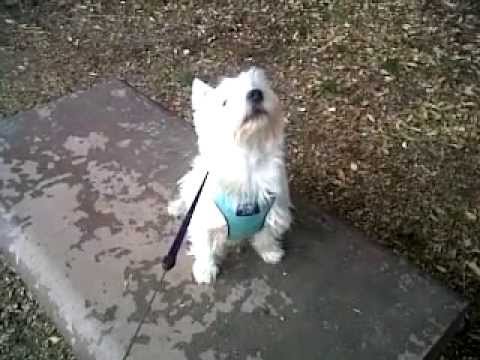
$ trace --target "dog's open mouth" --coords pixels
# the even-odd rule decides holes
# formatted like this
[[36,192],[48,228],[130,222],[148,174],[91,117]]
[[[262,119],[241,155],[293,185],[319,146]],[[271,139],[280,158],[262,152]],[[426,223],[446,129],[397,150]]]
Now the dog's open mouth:
[[268,119],[269,115],[267,111],[263,108],[261,107],[257,107],[259,108],[254,108],[248,113],[243,122],[244,124],[247,123],[255,121],[263,120]]

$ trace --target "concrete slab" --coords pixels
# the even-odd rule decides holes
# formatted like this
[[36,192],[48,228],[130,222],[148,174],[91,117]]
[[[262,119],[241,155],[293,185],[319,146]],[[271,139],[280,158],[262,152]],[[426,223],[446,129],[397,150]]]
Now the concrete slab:
[[[161,260],[174,236],[178,223],[166,216],[166,201],[173,196],[175,180],[185,171],[195,150],[191,128],[121,82],[113,81],[61,99],[43,107],[0,121],[0,248],[9,255],[19,272],[66,336],[70,339],[79,359],[121,359],[161,275]],[[248,250],[238,260],[235,254],[226,261],[222,275],[214,287],[194,285],[190,273],[191,259],[182,251],[176,266],[166,277],[165,287],[156,298],[128,359],[243,359],[404,360],[433,358],[442,344],[461,323],[465,302],[418,271],[405,261],[376,246],[336,220],[300,205],[299,222],[286,240],[288,251],[284,262],[277,266],[267,266]]]

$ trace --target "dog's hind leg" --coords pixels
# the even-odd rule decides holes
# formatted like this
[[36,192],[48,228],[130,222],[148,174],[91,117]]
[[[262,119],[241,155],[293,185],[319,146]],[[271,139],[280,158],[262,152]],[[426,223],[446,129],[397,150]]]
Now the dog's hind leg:
[[190,205],[194,199],[197,192],[205,176],[206,172],[207,171],[202,168],[200,159],[198,157],[193,160],[192,167],[178,182],[178,194],[174,200],[169,201],[167,210],[170,215],[175,217],[183,215],[187,212]]
[[179,216],[187,212],[185,201],[180,197],[176,198],[176,199],[169,202],[167,208],[168,214],[175,217]]

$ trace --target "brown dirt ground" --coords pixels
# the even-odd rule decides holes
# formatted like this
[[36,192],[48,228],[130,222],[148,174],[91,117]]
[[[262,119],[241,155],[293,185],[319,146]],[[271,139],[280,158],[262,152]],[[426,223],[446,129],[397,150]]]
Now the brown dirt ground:
[[[289,158],[292,187],[308,194],[315,203],[340,215],[393,250],[404,255],[444,283],[474,302],[467,328],[445,349],[444,359],[480,359],[480,86],[480,2],[473,0],[413,0],[367,1],[336,0],[308,1],[183,1],[126,0],[122,1],[22,0],[0,0],[0,115],[7,116],[80,88],[85,88],[106,78],[121,77],[188,119],[190,86],[193,75],[214,81],[218,75],[231,74],[251,64],[259,64],[268,70],[284,103],[288,122]],[[12,359],[72,359],[69,348],[45,317],[13,272],[2,265],[0,272],[0,301],[5,305],[0,312],[0,354],[9,353]],[[36,338],[28,344],[21,339]]]

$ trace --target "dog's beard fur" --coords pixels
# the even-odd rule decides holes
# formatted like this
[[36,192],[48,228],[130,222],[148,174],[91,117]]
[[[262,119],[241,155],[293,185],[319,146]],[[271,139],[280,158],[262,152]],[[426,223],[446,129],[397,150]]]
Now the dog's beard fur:
[[[263,111],[246,117],[240,126],[233,134],[232,144],[217,147],[215,156],[208,156],[210,166],[217,169],[218,184],[222,187],[222,191],[228,193],[240,202],[249,201],[256,197],[262,202],[269,200],[269,187],[274,187],[264,183],[261,174],[267,170],[263,165],[263,159],[275,159],[279,162],[283,160],[283,140],[284,124],[280,110],[276,108],[270,113]],[[246,167],[242,168],[242,162],[246,162]],[[235,172],[234,166],[241,171]],[[267,174],[268,178],[274,174]]]
[[263,110],[257,114],[247,116],[240,127],[234,132],[234,140],[238,145],[246,148],[259,149],[266,146],[269,147],[273,144],[282,141],[283,135],[284,124],[281,118],[280,110],[275,109],[272,115]]

